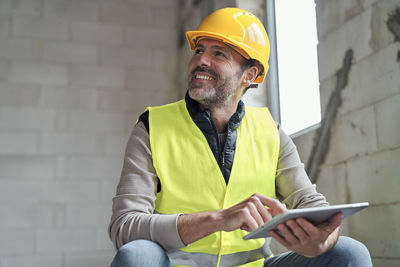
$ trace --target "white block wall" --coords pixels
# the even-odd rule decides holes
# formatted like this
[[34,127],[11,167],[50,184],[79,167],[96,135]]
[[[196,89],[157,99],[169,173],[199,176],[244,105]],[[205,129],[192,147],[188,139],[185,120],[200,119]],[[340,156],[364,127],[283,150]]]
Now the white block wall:
[[[399,0],[371,0],[367,1],[345,0],[336,1],[326,0],[317,0],[317,22],[319,42],[318,49],[321,102],[323,115],[330,95],[335,88],[336,82],[335,72],[341,67],[346,49],[353,49],[354,55],[347,86],[342,93],[343,102],[331,132],[330,148],[317,183],[317,189],[326,195],[331,203],[335,204],[353,202],[369,201],[371,205],[368,209],[344,221],[342,232],[367,244],[373,259],[374,266],[400,266],[400,232],[398,227],[400,218],[400,168],[398,163],[400,159],[399,117],[400,111],[400,67],[398,59],[400,43],[395,41],[386,24],[388,17],[400,4]],[[299,149],[302,160],[307,162],[313,142],[315,131],[298,137],[294,140]]]
[[111,199],[115,192],[122,165],[122,159],[128,136],[136,120],[146,106],[167,103],[177,99],[176,85],[178,0],[119,0],[113,1],[89,0],[0,0],[0,267],[40,266],[45,267],[109,266],[115,252],[107,235],[107,228],[111,212]]

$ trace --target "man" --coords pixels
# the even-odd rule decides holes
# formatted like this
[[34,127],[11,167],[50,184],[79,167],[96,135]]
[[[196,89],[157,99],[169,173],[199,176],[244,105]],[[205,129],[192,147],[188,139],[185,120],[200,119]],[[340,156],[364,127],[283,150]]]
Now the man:
[[272,231],[271,236],[293,252],[273,257],[269,249],[269,239],[243,240],[243,236],[268,221],[275,215],[292,208],[328,205],[324,197],[316,192],[309,180],[300,161],[294,144],[274,122],[267,109],[245,107],[240,98],[253,83],[262,83],[268,69],[269,44],[265,30],[259,20],[249,12],[235,8],[227,8],[216,11],[204,20],[196,31],[190,31],[185,34],[194,53],[188,67],[188,91],[185,99],[165,106],[148,108],[140,117],[128,142],[124,165],[116,196],[113,200],[113,213],[109,229],[110,236],[118,252],[111,266],[167,266],[173,265],[194,266],[274,266],[322,266],[330,264],[358,266],[371,266],[370,257],[366,247],[354,240],[338,236],[342,215],[338,214],[332,221],[315,226],[304,219],[291,220],[278,226],[281,235]]

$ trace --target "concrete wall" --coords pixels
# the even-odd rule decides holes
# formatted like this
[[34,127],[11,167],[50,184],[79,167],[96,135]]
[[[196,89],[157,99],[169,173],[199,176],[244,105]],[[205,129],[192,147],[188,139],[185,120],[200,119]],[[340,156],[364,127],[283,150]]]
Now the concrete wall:
[[158,0],[0,0],[0,267],[38,266],[43,267],[73,267],[109,266],[114,252],[107,234],[107,227],[111,211],[111,202],[122,166],[122,158],[128,136],[137,118],[147,105],[156,105],[176,100],[177,28],[178,1]]
[[[395,41],[395,37],[386,24],[390,16],[400,5],[398,0],[341,1],[317,0],[318,47],[321,102],[324,118],[328,100],[336,85],[336,73],[341,67],[346,50],[352,49],[354,54],[348,82],[341,95],[343,100],[331,132],[330,147],[317,182],[317,189],[325,194],[332,204],[369,201],[372,206],[347,220],[343,223],[343,232],[365,243],[370,250],[373,260],[374,266],[400,266],[400,194],[400,169],[399,165],[400,155],[400,122],[398,116],[400,112],[400,61],[399,57],[400,43]],[[315,137],[315,130],[294,138],[303,160],[307,163]],[[397,25],[400,25],[400,18],[397,18]]]

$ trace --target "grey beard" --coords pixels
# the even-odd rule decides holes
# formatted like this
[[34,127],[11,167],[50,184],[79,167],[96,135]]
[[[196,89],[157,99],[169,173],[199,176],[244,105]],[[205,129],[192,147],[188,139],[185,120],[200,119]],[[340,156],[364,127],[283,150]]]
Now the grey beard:
[[205,106],[210,107],[220,107],[224,106],[226,102],[231,96],[228,92],[224,90],[224,85],[221,86],[215,89],[216,93],[213,96],[200,99],[198,99],[191,94],[191,83],[189,82],[188,88],[189,96],[194,100]]

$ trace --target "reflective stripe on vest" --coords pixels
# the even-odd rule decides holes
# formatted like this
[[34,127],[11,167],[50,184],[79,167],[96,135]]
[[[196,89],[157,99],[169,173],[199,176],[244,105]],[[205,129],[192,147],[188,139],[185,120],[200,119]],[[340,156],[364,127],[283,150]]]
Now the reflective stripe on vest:
[[[161,191],[157,195],[155,210],[160,213],[168,214],[185,213],[192,213],[224,209],[232,206],[256,193],[275,198],[275,175],[279,152],[279,134],[275,123],[266,108],[252,108],[246,107],[245,114],[240,125],[237,130],[237,136],[234,160],[228,185],[226,183],[214,156],[204,135],[194,122],[187,111],[185,101],[181,100],[175,103],[159,107],[149,108],[149,136],[154,168],[161,183]],[[243,240],[242,237],[248,233],[239,229],[231,232],[215,232],[191,244],[181,250],[188,253],[204,253],[218,256],[217,263],[223,263],[225,255],[259,250],[265,243],[264,239]],[[264,258],[269,254],[263,254]],[[238,261],[236,265],[242,261]]]
[[[263,266],[264,258],[273,255],[269,247],[270,239],[269,237],[264,245],[260,248],[250,251],[246,251],[223,255],[221,255],[219,265],[221,267],[236,266],[248,263],[258,263],[253,265]],[[184,266],[216,266],[218,259],[218,255],[214,255],[205,253],[191,253],[178,250],[179,251],[171,252],[167,253],[169,258],[175,265]]]

